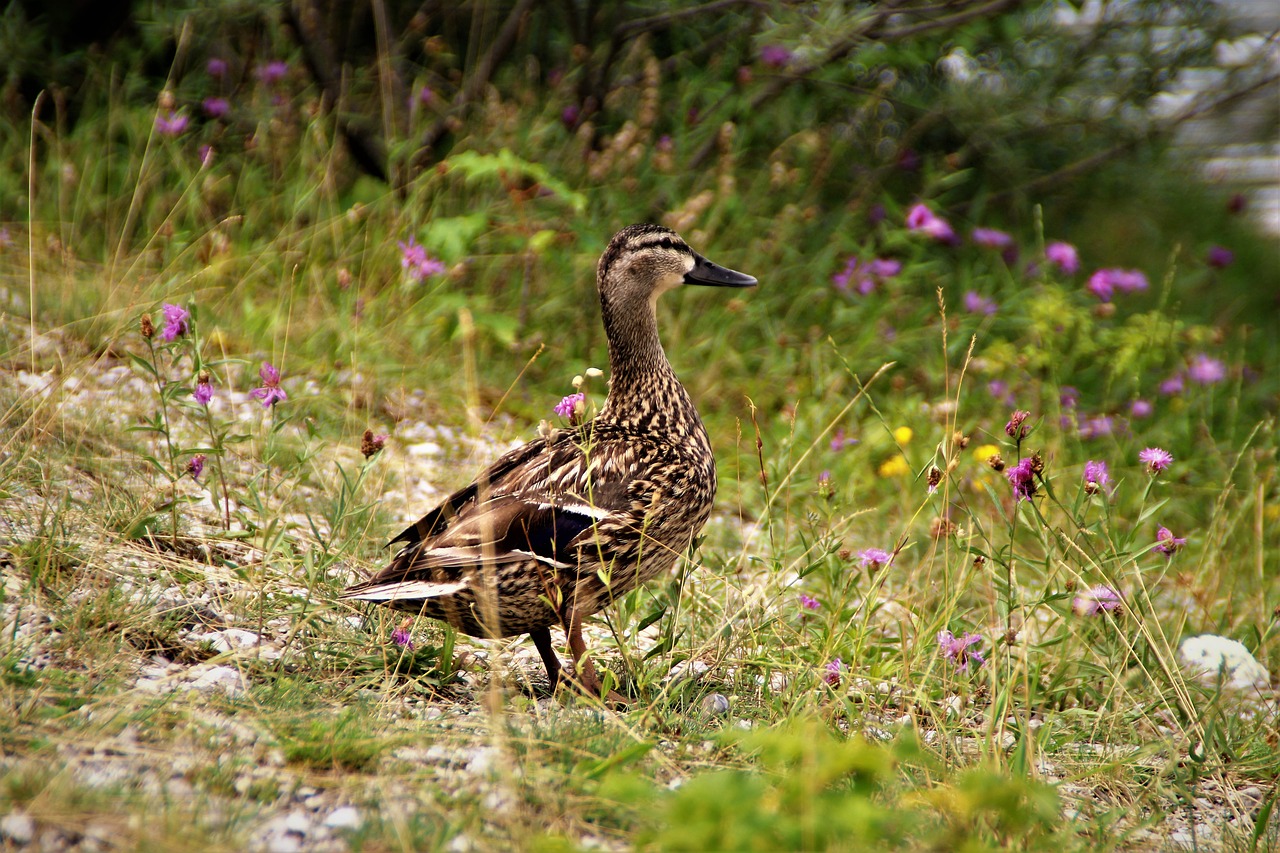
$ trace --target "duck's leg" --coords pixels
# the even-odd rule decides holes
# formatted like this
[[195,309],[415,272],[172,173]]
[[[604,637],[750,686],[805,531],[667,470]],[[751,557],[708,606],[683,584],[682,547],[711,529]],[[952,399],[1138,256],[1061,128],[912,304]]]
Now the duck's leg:
[[541,657],[547,672],[552,693],[556,691],[561,675],[561,663],[553,647],[549,628],[543,627],[529,632],[531,638]]
[[[582,636],[582,616],[577,610],[571,610],[565,624],[565,629],[575,667],[575,679],[584,692],[597,697],[601,696],[602,683],[596,671]],[[610,706],[626,706],[630,701],[611,689],[603,700]]]

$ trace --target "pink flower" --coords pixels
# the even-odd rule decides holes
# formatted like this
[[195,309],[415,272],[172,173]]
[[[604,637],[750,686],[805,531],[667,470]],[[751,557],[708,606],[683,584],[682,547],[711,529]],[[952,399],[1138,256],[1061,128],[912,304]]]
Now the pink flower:
[[970,650],[970,646],[981,645],[984,640],[982,635],[965,632],[961,637],[957,637],[950,631],[944,630],[939,633],[937,639],[941,652],[945,658],[953,662],[961,670],[967,670],[970,662],[975,662],[978,668],[985,664],[985,658],[981,653],[975,650]]
[[951,243],[956,242],[956,235],[949,223],[936,215],[923,203],[917,203],[910,208],[906,220],[906,224],[909,230],[919,232],[940,242]]
[[1037,488],[1034,475],[1032,457],[1025,457],[1015,466],[1006,469],[1005,474],[1011,485],[1018,500],[1029,500],[1035,495]]
[[774,68],[782,68],[789,64],[793,55],[791,51],[785,47],[777,45],[766,45],[761,50],[760,54],[761,62],[765,65]]
[[289,68],[287,63],[281,60],[274,60],[262,66],[258,67],[255,73],[259,80],[265,84],[272,85],[280,81],[287,75]]
[[210,402],[213,394],[213,390],[210,379],[207,373],[202,372],[193,393],[193,397],[199,404],[207,406]]
[[211,117],[216,118],[221,118],[226,116],[230,110],[230,105],[228,99],[221,97],[211,97],[205,99],[202,104],[205,113]]
[[892,559],[893,555],[885,550],[876,548],[869,548],[858,551],[859,564],[862,568],[871,569],[877,569],[882,565],[888,564]]
[[970,313],[989,315],[994,315],[998,310],[998,304],[993,300],[982,296],[975,291],[970,290],[965,293],[963,302],[966,311]]
[[1080,616],[1094,616],[1100,613],[1118,611],[1123,601],[1117,591],[1106,585],[1096,585],[1073,598],[1073,612]]
[[226,74],[228,70],[228,64],[223,58],[213,57],[207,61],[206,70],[209,75],[216,78],[220,78]]
[[202,474],[206,458],[205,454],[196,454],[188,461],[188,473],[191,475],[192,479],[197,481]]
[[1150,286],[1146,277],[1141,271],[1134,269],[1106,268],[1097,271],[1090,277],[1085,287],[1103,302],[1110,300],[1114,292],[1131,293],[1145,290]]
[[1172,454],[1160,448],[1145,448],[1139,452],[1138,457],[1139,461],[1147,465],[1150,474],[1154,475],[1163,471],[1169,467],[1174,460]]
[[825,673],[823,679],[826,684],[833,686],[838,685],[846,668],[841,658],[838,657],[826,664],[825,669]]
[[287,394],[280,386],[281,377],[279,371],[269,363],[264,363],[260,369],[260,376],[263,386],[252,390],[251,395],[261,400],[264,408],[269,408],[276,403],[287,400]]
[[407,244],[403,242],[398,243],[402,253],[401,266],[408,271],[410,277],[420,282],[432,275],[443,273],[447,269],[441,261],[431,258],[423,247],[417,243],[415,237],[411,235]]
[[1169,558],[1186,545],[1186,538],[1175,537],[1169,529],[1162,526],[1158,529],[1157,536],[1157,544],[1153,546],[1152,550],[1162,553]]
[[979,227],[971,230],[971,240],[977,245],[988,248],[1003,249],[1011,247],[1014,242],[1012,236],[998,229]]
[[1130,408],[1130,415],[1134,418],[1145,418],[1150,416],[1154,410],[1152,405],[1149,401],[1142,399],[1134,400]]
[[1045,250],[1046,260],[1055,265],[1065,274],[1072,275],[1079,271],[1080,265],[1077,249],[1073,245],[1059,241],[1047,243]]
[[1086,493],[1093,494],[1100,491],[1109,491],[1110,480],[1108,468],[1105,462],[1091,460],[1086,462],[1083,474]]
[[800,596],[800,606],[805,610],[814,611],[819,609],[821,605],[817,599],[802,593]]
[[1212,358],[1203,353],[1198,353],[1192,358],[1192,362],[1186,372],[1187,377],[1198,384],[1205,385],[1215,384],[1225,379],[1227,374],[1226,365],[1220,360]]
[[175,137],[182,134],[188,127],[189,119],[185,114],[175,113],[171,110],[165,115],[156,114],[155,126],[158,133],[165,136]]
[[584,404],[585,398],[584,393],[575,393],[564,397],[554,408],[554,412],[559,416],[572,418],[576,416],[579,410],[579,406]]
[[175,304],[163,303],[162,310],[166,323],[159,336],[163,341],[170,342],[187,334],[189,330],[188,320],[191,314],[185,309]]

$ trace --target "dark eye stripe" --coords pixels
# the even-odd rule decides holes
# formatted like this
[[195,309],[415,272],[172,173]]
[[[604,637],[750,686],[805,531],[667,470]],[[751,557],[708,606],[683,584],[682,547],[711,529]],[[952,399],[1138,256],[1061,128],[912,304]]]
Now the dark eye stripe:
[[637,251],[653,248],[662,248],[678,252],[687,253],[691,253],[690,248],[684,242],[668,236],[664,236],[656,239],[652,239],[633,245],[632,250]]

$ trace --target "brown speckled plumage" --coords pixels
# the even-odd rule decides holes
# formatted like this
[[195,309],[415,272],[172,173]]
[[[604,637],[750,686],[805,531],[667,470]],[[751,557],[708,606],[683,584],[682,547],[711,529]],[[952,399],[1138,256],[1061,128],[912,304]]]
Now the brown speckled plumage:
[[499,637],[531,633],[554,685],[560,666],[551,644],[549,627],[564,626],[583,687],[597,693],[600,687],[581,637],[581,621],[617,596],[669,570],[708,520],[716,489],[714,457],[700,417],[664,354],[657,333],[655,307],[661,293],[683,283],[742,287],[756,284],[753,278],[712,264],[692,251],[676,233],[656,225],[633,225],[616,234],[601,258],[596,276],[609,348],[611,376],[608,396],[597,418],[577,427],[555,431],[508,453],[392,541],[405,544],[385,570],[345,591],[342,598],[374,601],[441,620],[472,636]]

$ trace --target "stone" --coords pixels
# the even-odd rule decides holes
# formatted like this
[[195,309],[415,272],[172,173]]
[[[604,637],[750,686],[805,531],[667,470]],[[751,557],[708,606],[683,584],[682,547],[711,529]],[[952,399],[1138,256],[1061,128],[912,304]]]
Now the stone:
[[343,806],[334,810],[325,818],[324,825],[330,829],[343,830],[356,830],[362,825],[363,821],[358,810],[352,806]]
[[1184,639],[1179,647],[1179,656],[1183,667],[1207,684],[1217,684],[1220,674],[1223,679],[1223,687],[1234,690],[1246,691],[1266,689],[1270,683],[1270,673],[1254,657],[1242,643],[1217,635],[1205,634]]
[[728,715],[730,711],[730,703],[727,697],[719,693],[712,693],[704,697],[701,703],[701,709],[702,713],[708,716],[723,717]]
[[35,822],[31,817],[21,812],[13,812],[0,819],[0,837],[11,841],[18,846],[24,846],[31,843],[35,834]]
[[189,688],[202,693],[223,692],[232,697],[236,696],[244,692],[246,688],[243,677],[237,669],[227,666],[214,666],[194,674],[186,684]]

